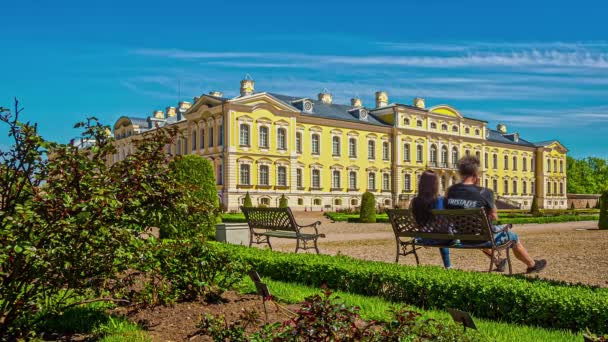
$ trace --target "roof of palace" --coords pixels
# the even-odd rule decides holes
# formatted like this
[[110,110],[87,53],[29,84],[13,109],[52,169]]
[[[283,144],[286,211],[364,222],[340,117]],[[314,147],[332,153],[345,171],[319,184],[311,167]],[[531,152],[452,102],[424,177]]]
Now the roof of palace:
[[515,139],[515,133],[503,134],[498,131],[494,130],[488,129],[489,134],[488,135],[487,140],[501,143],[510,144],[520,145],[521,146],[534,147],[536,145],[520,137],[517,139]]

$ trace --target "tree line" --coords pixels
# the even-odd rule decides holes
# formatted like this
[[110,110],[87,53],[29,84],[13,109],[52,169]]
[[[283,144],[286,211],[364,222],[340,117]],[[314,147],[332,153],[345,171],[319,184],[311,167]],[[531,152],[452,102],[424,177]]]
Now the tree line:
[[598,194],[608,190],[608,160],[595,157],[590,157],[578,159],[568,156],[567,159],[567,193],[584,194]]

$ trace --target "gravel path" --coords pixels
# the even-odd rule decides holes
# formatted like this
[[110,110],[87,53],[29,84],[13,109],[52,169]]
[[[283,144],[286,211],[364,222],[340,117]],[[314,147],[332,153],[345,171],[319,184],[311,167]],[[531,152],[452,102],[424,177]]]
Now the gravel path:
[[[519,235],[522,242],[533,258],[545,258],[548,262],[547,268],[538,276],[543,278],[608,287],[608,231],[597,230],[597,221],[516,225],[513,230]],[[394,262],[395,252],[395,242],[390,224],[386,223],[368,224],[337,222],[333,223],[318,213],[296,213],[296,219],[303,224],[321,221],[320,232],[327,234],[326,238],[319,241],[321,253],[333,255],[339,253],[357,258],[389,262]],[[460,269],[486,272],[490,261],[481,251],[471,250],[452,250],[452,267]],[[419,251],[421,263],[431,265],[442,265],[438,249],[428,248]],[[273,239],[272,243],[276,250],[291,251],[295,250],[295,242],[284,239]],[[514,274],[525,272],[525,265],[512,256]],[[414,256],[400,258],[400,264],[415,265]]]

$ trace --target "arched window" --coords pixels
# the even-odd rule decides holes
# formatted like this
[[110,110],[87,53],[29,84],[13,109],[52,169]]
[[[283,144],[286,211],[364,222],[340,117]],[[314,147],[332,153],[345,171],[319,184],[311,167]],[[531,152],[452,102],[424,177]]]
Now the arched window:
[[558,194],[557,189],[557,182],[554,182],[553,185],[553,192],[556,196]]
[[284,166],[280,166],[278,167],[277,168],[277,185],[280,186],[287,186],[287,168]]
[[405,174],[404,179],[404,190],[407,192],[411,191],[411,175],[409,174]]
[[553,172],[558,172],[557,165],[557,160],[553,160]]
[[332,173],[332,188],[335,189],[339,189],[341,184],[340,179],[340,171],[338,170],[334,170]]
[[493,154],[493,169],[498,169],[498,158],[497,154]]
[[368,143],[368,159],[375,159],[375,143],[373,140],[369,140]]
[[258,181],[259,185],[263,185],[265,186],[269,185],[269,167],[266,165],[261,165],[259,168],[259,177]]
[[404,126],[409,126],[410,124],[410,119],[408,118],[404,118]]
[[448,149],[444,144],[441,149],[441,163],[443,167],[447,167],[448,161]]
[[441,128],[443,132],[444,131],[448,131],[448,125],[446,124],[442,124]]
[[313,169],[312,172],[312,187],[315,188],[320,188],[320,170],[316,169]]
[[199,140],[200,138],[199,147],[200,149],[204,149],[205,145],[205,130],[206,129],[202,128],[200,130],[200,135]]
[[476,158],[480,161],[481,164],[481,153],[480,151],[476,151],[475,154]]
[[198,130],[194,129],[192,131],[192,151],[195,151],[197,147],[197,131]]
[[265,206],[269,206],[270,204],[270,199],[265,197],[261,198],[260,199],[260,204]]
[[559,194],[561,197],[564,193],[563,188],[563,182],[560,182],[559,185]]
[[389,160],[390,151],[389,147],[389,143],[387,142],[383,142],[382,147],[382,152],[383,160]]
[[430,125],[431,130],[432,129],[436,129],[437,128],[437,124],[434,122],[433,121]]
[[535,187],[535,183],[533,182],[531,182],[530,187],[530,192],[533,196],[534,195],[536,191]]
[[250,165],[246,164],[241,164],[240,167],[240,184],[243,185],[250,185]]
[[560,160],[559,164],[560,166],[560,173],[563,173],[563,160]]
[[508,193],[509,184],[508,180],[505,179],[504,182],[503,187],[504,185],[504,187],[503,191],[504,195],[508,195],[509,191]]
[[358,200],[356,199],[351,199],[351,205],[355,206],[358,205]]
[[458,149],[457,147],[453,147],[452,150],[452,167],[456,167],[457,164],[459,159],[459,154]]
[[287,149],[287,145],[286,140],[287,140],[286,133],[286,129],[284,128],[279,128],[277,131],[277,149],[281,150],[285,150]]
[[549,159],[547,159],[547,172],[551,172],[551,160]]
[[333,136],[332,139],[332,155],[335,156],[340,156],[341,152],[340,154],[341,147],[340,149],[340,137],[336,136]]
[[423,161],[423,146],[421,145],[417,145],[417,162],[422,163]]
[[311,138],[311,146],[312,154],[319,155],[320,153],[320,136],[317,134],[313,134]]
[[489,155],[486,151],[486,153],[484,153],[484,167],[487,168],[489,164]]
[[523,181],[522,186],[522,193],[523,195],[527,195],[527,182],[525,181]]
[[296,152],[298,153],[302,153],[302,133],[300,132],[296,132]]
[[480,135],[480,130],[479,129],[475,129],[475,135],[478,136]]
[[458,133],[458,126],[454,126],[456,125],[452,126],[452,132],[456,133],[457,131]]
[[498,189],[497,180],[495,179],[494,178],[492,184],[493,188],[492,188],[495,193],[498,193]]
[[465,154],[466,156],[470,156],[471,152],[468,148],[466,151],[465,149]]
[[430,148],[430,159],[431,165],[435,166],[437,163],[437,148],[433,143]]
[[404,146],[404,153],[403,151],[404,157],[404,161],[409,162],[411,160],[410,157],[410,145],[409,143],[405,143]]
[[419,128],[423,127],[423,122],[421,120],[417,120],[416,124],[417,122],[417,127],[421,127]]
[[350,138],[349,141],[349,157],[352,158],[356,158],[357,156],[357,140],[354,138]]
[[265,148],[265,149],[269,148],[269,131],[268,127],[264,126],[261,126],[259,129],[259,144],[260,148]]
[[508,170],[509,166],[509,159],[507,155],[505,155],[503,159],[504,165],[504,170]]
[[214,129],[213,127],[209,127],[208,134],[209,134],[208,141],[208,147],[213,147],[214,143]]
[[517,195],[518,189],[517,185],[517,181],[515,180],[513,180],[512,183],[512,193],[513,195]]
[[470,134],[470,129],[471,128],[467,127],[465,129],[465,134],[468,134],[466,135]]
[[383,183],[382,181],[383,190],[386,191],[390,190],[390,178],[388,173],[383,173]]
[[512,166],[514,171],[516,171],[518,167],[517,162],[517,156],[513,156],[512,158],[513,166]]
[[527,159],[528,158],[524,157],[522,159],[522,169],[523,171],[527,171]]
[[240,145],[243,146],[250,146],[250,129],[249,125],[245,124],[241,124],[240,127]]
[[551,182],[547,182],[547,191],[546,189],[547,194],[550,194],[551,192]]
[[368,190],[372,190],[375,191],[375,185],[376,183],[375,174],[374,172],[370,172],[368,175]]
[[343,205],[342,204],[342,200],[340,199],[335,199],[334,201],[334,205],[339,206]]
[[313,200],[313,204],[319,206],[323,203],[322,202],[321,199],[316,198],[316,199]]
[[357,173],[354,171],[350,171],[349,174],[349,188],[350,190],[354,190],[357,189]]

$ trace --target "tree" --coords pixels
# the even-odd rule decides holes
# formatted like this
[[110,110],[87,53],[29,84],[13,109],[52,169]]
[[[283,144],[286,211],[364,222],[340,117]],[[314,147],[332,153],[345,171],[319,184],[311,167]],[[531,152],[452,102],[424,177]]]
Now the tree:
[[599,229],[608,229],[608,190],[604,191],[601,197],[600,202],[600,215],[598,225]]
[[540,212],[538,204],[538,199],[536,195],[535,194],[532,201],[530,213],[534,216],[539,216],[540,214]]
[[374,195],[370,192],[365,192],[362,196],[361,202],[360,213],[360,222],[365,223],[376,223],[376,216],[375,199]]
[[287,208],[288,206],[288,201],[284,194],[282,194],[282,195],[279,202],[279,207],[282,208]]
[[247,192],[245,197],[243,206],[247,208],[249,208],[253,207],[252,201],[250,196],[249,192]]

